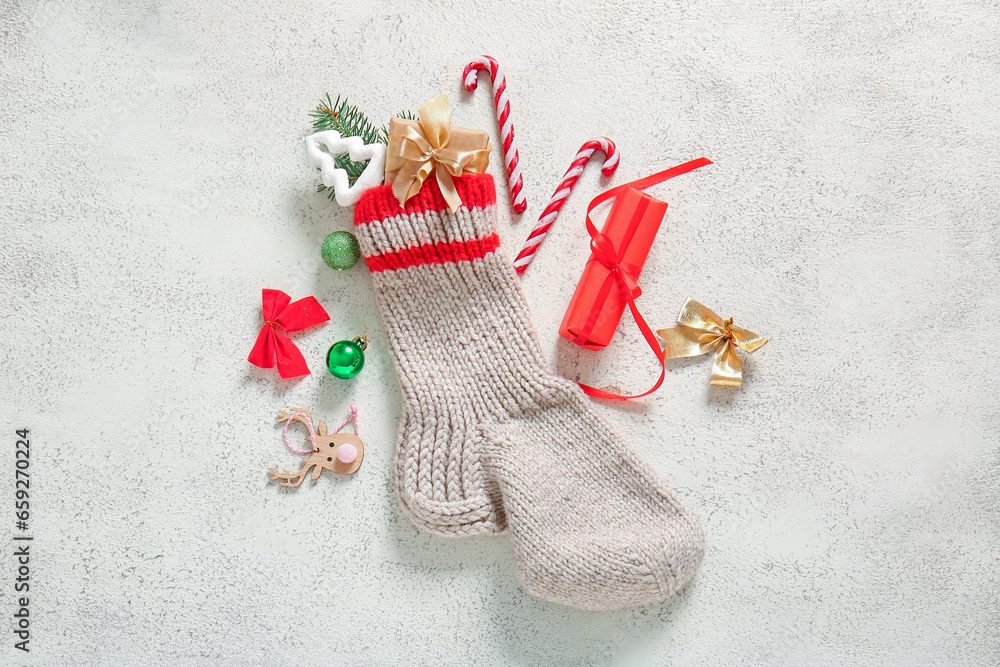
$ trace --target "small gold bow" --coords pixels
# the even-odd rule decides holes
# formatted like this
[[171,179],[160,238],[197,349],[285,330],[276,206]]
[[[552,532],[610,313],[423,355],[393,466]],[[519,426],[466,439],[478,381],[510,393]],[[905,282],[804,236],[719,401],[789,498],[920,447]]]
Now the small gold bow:
[[752,353],[769,341],[753,332],[734,325],[732,318],[723,321],[715,312],[689,297],[682,307],[677,317],[678,326],[660,330],[656,332],[666,343],[663,350],[664,359],[696,356],[715,351],[710,385],[740,387],[742,383],[742,364],[736,353],[737,347]]
[[483,173],[487,167],[491,148],[488,142],[486,148],[477,150],[460,150],[448,147],[451,137],[451,117],[446,95],[442,94],[424,104],[418,111],[419,123],[422,133],[411,126],[406,126],[402,135],[390,135],[387,148],[386,172],[397,171],[392,186],[393,192],[402,207],[409,198],[418,193],[427,177],[434,171],[444,199],[453,213],[460,206],[461,200],[452,178],[466,173]]

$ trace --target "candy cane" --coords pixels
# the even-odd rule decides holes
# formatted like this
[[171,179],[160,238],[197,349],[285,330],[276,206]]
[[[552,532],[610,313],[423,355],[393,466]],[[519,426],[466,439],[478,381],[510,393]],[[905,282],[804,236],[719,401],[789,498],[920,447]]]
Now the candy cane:
[[575,184],[583,172],[586,165],[596,150],[604,152],[606,158],[601,171],[607,177],[613,176],[619,165],[620,154],[614,142],[606,137],[596,137],[583,144],[554,194],[547,205],[514,262],[514,266],[518,276],[524,273],[555,220]]
[[465,90],[470,91],[476,90],[478,83],[478,70],[489,70],[494,92],[496,110],[507,173],[513,209],[515,213],[523,213],[526,209],[526,201],[523,191],[523,183],[519,163],[519,157],[512,123],[510,119],[510,107],[506,89],[506,81],[501,66],[494,58],[485,55],[480,58],[472,61],[465,68],[463,76]]

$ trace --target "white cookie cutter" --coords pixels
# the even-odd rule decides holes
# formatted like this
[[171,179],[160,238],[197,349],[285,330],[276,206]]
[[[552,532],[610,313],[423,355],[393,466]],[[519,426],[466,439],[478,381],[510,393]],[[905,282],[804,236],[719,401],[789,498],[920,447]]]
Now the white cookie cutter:
[[[323,185],[333,188],[337,203],[342,206],[351,206],[357,203],[364,191],[381,185],[384,177],[386,146],[380,143],[365,144],[360,137],[342,137],[336,130],[328,130],[305,137],[307,150],[314,166],[320,168]],[[335,156],[347,152],[353,161],[369,160],[368,164],[353,186],[349,186],[348,175],[345,170],[336,167]],[[320,144],[326,147],[326,152],[320,148]]]

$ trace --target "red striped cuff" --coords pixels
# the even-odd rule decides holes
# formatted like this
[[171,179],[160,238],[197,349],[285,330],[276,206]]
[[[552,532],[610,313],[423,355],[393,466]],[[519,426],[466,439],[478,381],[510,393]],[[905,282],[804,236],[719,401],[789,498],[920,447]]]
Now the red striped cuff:
[[419,265],[471,261],[482,258],[498,249],[499,241],[494,225],[495,185],[490,175],[469,175],[455,179],[456,188],[462,200],[461,206],[452,214],[441,194],[433,174],[415,196],[408,200],[404,208],[399,205],[392,192],[391,186],[382,186],[365,191],[355,210],[355,226],[362,254],[372,272],[402,269]]
[[499,237],[494,233],[484,238],[468,241],[443,242],[434,244],[427,244],[402,250],[402,251],[367,257],[366,262],[371,272],[401,269],[426,264],[442,264],[450,262],[473,261],[497,250],[499,246]]
[[[358,226],[384,220],[402,214],[416,214],[430,212],[448,212],[448,206],[441,193],[436,179],[432,173],[424,183],[416,195],[407,200],[405,207],[400,206],[394,195],[390,184],[370,189],[364,192],[355,209],[355,225]],[[454,178],[455,187],[461,199],[463,209],[485,208],[494,205],[496,201],[495,185],[492,176],[485,174],[472,174]]]

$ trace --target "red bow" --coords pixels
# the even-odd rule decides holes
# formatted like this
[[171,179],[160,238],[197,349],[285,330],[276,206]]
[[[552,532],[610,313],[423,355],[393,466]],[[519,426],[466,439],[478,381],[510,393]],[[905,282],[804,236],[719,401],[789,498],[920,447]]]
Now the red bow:
[[305,375],[310,373],[304,357],[293,342],[286,336],[277,332],[278,327],[286,332],[299,331],[329,320],[329,316],[319,302],[312,296],[301,299],[293,303],[288,295],[279,290],[262,289],[262,311],[265,324],[261,329],[248,359],[250,363],[262,368],[273,368],[276,364],[281,378],[289,378]]

